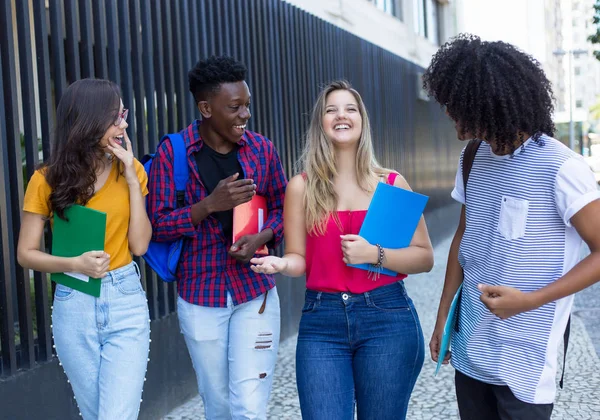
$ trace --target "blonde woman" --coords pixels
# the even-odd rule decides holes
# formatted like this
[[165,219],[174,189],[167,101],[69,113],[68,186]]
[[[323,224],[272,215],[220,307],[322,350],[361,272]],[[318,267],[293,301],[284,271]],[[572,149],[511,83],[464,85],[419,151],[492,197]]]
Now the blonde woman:
[[[421,219],[410,246],[402,249],[380,249],[358,235],[378,181],[387,182],[401,188],[410,189],[405,179],[394,171],[382,168],[374,157],[370,124],[364,104],[359,94],[346,81],[338,81],[330,84],[321,92],[314,107],[301,164],[301,174],[291,179],[286,192],[284,210],[285,255],[281,258],[273,256],[252,259],[253,270],[262,273],[280,273],[294,277],[306,274],[307,291],[300,324],[296,356],[297,382],[303,419],[354,419],[355,401],[359,419],[405,419],[410,395],[422,366],[424,357],[423,335],[417,314],[402,282],[406,275],[429,271],[433,264],[433,253],[425,222]],[[347,264],[377,264],[401,274],[394,276],[380,275],[374,282],[367,271],[349,267]],[[389,223],[403,223],[400,219]]]

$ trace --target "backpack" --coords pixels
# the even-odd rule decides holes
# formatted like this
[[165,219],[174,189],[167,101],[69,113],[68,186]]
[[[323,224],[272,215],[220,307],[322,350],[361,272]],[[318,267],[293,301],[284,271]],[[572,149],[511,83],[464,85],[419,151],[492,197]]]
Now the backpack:
[[[479,139],[474,139],[469,141],[465,149],[463,156],[462,170],[463,178],[464,193],[466,198],[467,183],[474,159],[481,142]],[[563,364],[561,378],[559,382],[560,389],[563,389],[565,369],[566,369],[566,359],[570,335],[571,316],[569,316],[563,337],[564,343]],[[461,309],[457,306],[457,319]],[[458,331],[458,319],[455,325],[455,330]],[[460,305],[460,301],[461,295],[457,304]]]
[[[177,280],[176,273],[183,245],[184,237],[172,242],[159,242],[151,240],[149,244],[147,252],[143,255],[144,260],[156,273],[164,282],[172,282]],[[185,190],[189,175],[189,171],[187,161],[187,155],[184,140],[181,134],[175,133],[163,136],[157,148],[157,151],[163,141],[170,140],[173,150],[173,162],[175,186],[177,199],[177,208],[183,207],[185,203]],[[152,164],[157,152],[142,157],[141,162],[148,176],[150,176]],[[148,210],[148,197],[145,205]]]

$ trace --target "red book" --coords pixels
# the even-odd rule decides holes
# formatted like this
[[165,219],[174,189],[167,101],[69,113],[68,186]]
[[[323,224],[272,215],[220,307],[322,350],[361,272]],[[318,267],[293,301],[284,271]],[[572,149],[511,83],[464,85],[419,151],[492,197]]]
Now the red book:
[[[233,232],[232,243],[234,243],[240,238],[245,235],[257,234],[261,231],[267,216],[267,206],[265,197],[256,195],[254,195],[250,201],[237,206],[233,210]],[[256,254],[264,255],[268,255],[268,249],[265,245],[256,251]]]

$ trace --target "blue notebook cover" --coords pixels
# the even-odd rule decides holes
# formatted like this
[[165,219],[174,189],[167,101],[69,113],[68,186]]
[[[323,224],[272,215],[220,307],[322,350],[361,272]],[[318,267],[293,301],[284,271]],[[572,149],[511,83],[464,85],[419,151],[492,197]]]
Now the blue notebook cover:
[[437,366],[435,372],[436,376],[447,353],[450,348],[452,334],[457,315],[457,306],[460,295],[462,288],[462,283],[461,283],[451,303],[448,315],[444,328],[438,358]]
[[[360,230],[359,234],[371,244],[379,244],[384,248],[395,249],[404,248],[409,246],[425,207],[428,200],[427,196],[380,182],[377,187]],[[353,267],[370,271],[374,270],[370,264],[349,265]],[[398,274],[390,270],[383,268],[381,274],[393,276]]]

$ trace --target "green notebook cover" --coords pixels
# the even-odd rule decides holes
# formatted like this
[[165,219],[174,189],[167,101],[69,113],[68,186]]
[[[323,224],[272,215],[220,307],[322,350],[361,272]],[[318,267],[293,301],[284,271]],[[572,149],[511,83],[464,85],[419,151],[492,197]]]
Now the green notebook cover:
[[[106,227],[106,213],[78,205],[73,205],[65,210],[65,220],[54,215],[53,222],[52,255],[63,257],[75,257],[89,251],[104,250]],[[101,288],[101,279],[89,278],[87,282],[64,273],[51,273],[51,280],[55,282],[82,292],[92,296],[99,297]],[[88,277],[79,273],[83,279]],[[77,276],[77,273],[70,273]]]

